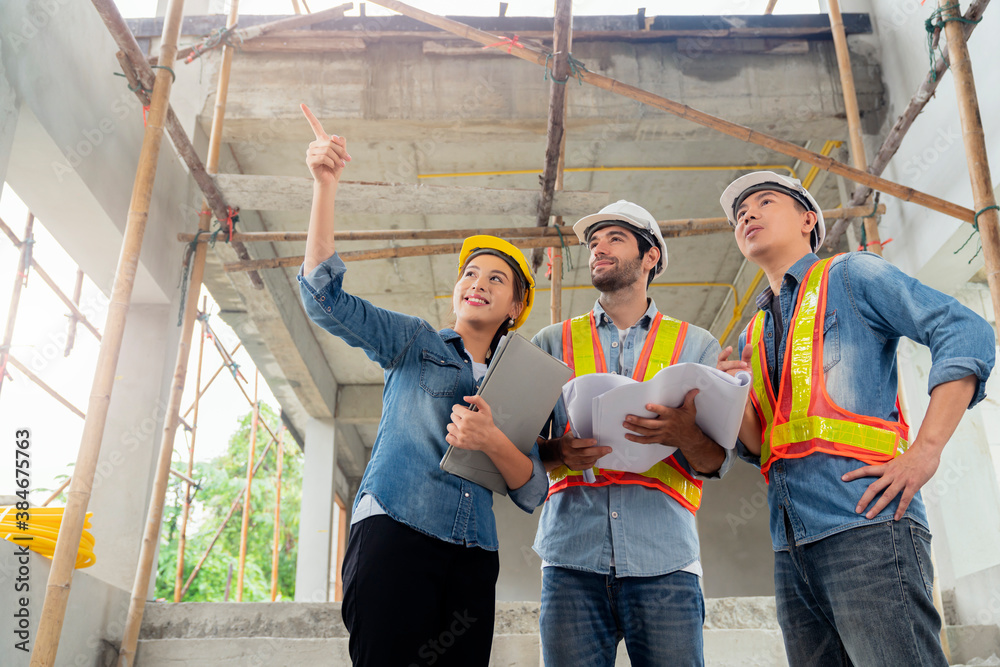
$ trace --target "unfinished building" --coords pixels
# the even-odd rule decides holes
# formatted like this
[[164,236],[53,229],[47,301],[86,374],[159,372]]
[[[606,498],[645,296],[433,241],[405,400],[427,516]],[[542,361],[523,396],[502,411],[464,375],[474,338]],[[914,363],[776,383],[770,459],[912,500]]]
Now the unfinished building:
[[[803,179],[829,216],[828,253],[874,247],[903,271],[957,298],[995,325],[1000,286],[997,216],[974,183],[1000,155],[999,51],[989,43],[1000,17],[981,1],[964,10],[985,146],[977,168],[966,168],[970,145],[959,111],[970,104],[944,67],[930,74],[924,21],[932,8],[886,0],[844,0],[841,26],[849,49],[837,49],[829,15],[657,16],[574,16],[571,61],[552,57],[553,18],[455,18],[478,32],[457,35],[409,16],[342,16],[346,8],[316,17],[241,16],[238,35],[211,0],[171,1],[160,17],[122,21],[109,1],[13,0],[0,10],[0,174],[87,274],[113,298],[84,436],[91,471],[105,463],[106,479],[98,487],[81,480],[78,497],[95,516],[96,565],[76,572],[42,631],[43,582],[56,563],[32,554],[31,634],[38,665],[112,665],[131,630],[135,664],[350,664],[333,587],[346,519],[334,522],[335,506],[351,508],[381,414],[382,371],[358,351],[319,331],[303,313],[295,277],[301,261],[312,189],[302,153],[312,136],[298,106],[306,102],[329,131],[348,137],[354,161],[337,207],[354,292],[378,305],[447,325],[457,249],[463,235],[494,230],[524,247],[563,249],[550,280],[539,275],[539,299],[523,334],[588,310],[595,299],[583,247],[565,244],[555,229],[618,199],[636,200],[657,216],[671,251],[668,271],[650,287],[659,308],[732,344],[751,316],[762,273],[742,258],[718,209],[719,193],[735,176],[764,167]],[[273,392],[306,457],[295,603],[153,604],[129,612],[134,587],[152,586],[140,567],[150,505],[162,504],[161,442],[176,429],[176,385],[183,385],[195,305],[178,286],[204,282]],[[999,409],[994,401],[968,412],[925,491],[953,664],[1000,653],[1000,493],[994,461],[1000,451]],[[786,664],[773,609],[772,555],[761,476],[740,463],[723,481],[707,483],[698,519],[708,611],[705,660],[712,665]],[[501,564],[493,664],[538,665],[539,558],[531,549],[537,523],[500,498],[496,504]],[[904,341],[899,366],[914,429],[927,406],[928,350]],[[163,37],[191,44],[215,34],[217,47],[162,70]],[[14,613],[12,548],[0,554],[5,619]],[[164,135],[158,153],[144,148],[143,106]],[[158,427],[135,447],[125,436],[152,413]],[[239,224],[227,242],[228,207],[239,208]],[[27,655],[5,650],[4,664],[28,664]],[[550,102],[560,73],[565,111]],[[170,27],[171,8],[182,3],[184,22]],[[195,234],[224,230],[211,247]],[[844,91],[844,67],[853,72],[853,91]],[[176,323],[185,297],[188,321]],[[859,182],[883,195],[854,190]]]

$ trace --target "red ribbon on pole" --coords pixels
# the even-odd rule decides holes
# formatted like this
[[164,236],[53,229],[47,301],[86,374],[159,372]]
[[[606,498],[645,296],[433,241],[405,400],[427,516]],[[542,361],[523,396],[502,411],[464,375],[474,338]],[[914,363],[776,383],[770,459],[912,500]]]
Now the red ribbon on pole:
[[514,35],[512,39],[508,37],[496,43],[482,47],[484,50],[489,48],[507,46],[507,53],[511,55],[513,47],[517,47],[522,49],[526,48],[525,45],[520,42],[518,35]]

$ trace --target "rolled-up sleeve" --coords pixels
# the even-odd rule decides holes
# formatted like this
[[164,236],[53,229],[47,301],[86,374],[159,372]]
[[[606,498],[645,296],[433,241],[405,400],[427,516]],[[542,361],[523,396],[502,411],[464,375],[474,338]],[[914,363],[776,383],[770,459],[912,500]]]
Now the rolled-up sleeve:
[[876,255],[868,253],[850,253],[844,274],[847,289],[854,307],[876,335],[886,338],[905,336],[928,347],[932,357],[932,365],[928,377],[928,393],[940,384],[975,375],[979,382],[969,406],[971,408],[985,398],[986,382],[995,364],[996,342],[993,330],[987,321],[952,297],[923,284]]
[[528,513],[532,513],[534,509],[543,503],[548,492],[548,478],[540,458],[537,443],[529,455],[533,467],[532,474],[528,481],[517,489],[510,490],[509,495],[512,501],[520,508]]

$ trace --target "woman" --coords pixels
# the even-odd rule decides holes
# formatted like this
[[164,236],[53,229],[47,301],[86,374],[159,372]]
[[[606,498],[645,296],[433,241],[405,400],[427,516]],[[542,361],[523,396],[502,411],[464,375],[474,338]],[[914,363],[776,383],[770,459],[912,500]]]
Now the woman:
[[382,417],[370,459],[357,494],[343,571],[344,587],[343,617],[350,634],[350,651],[353,664],[383,667],[417,664],[487,666],[492,642],[496,579],[499,571],[498,544],[490,490],[440,470],[439,461],[449,446],[485,451],[504,477],[514,502],[528,513],[543,501],[548,485],[536,448],[529,458],[494,426],[489,406],[474,393],[501,334],[525,321],[533,300],[534,281],[523,254],[510,244],[492,236],[471,236],[463,245],[454,293],[455,327],[437,331],[422,319],[378,308],[342,289],[345,266],[335,252],[334,201],[339,179],[350,158],[343,137],[329,136],[306,106],[301,107],[317,138],[308,147],[306,161],[314,177],[314,193],[300,289],[308,315],[320,326],[360,349],[385,369]]

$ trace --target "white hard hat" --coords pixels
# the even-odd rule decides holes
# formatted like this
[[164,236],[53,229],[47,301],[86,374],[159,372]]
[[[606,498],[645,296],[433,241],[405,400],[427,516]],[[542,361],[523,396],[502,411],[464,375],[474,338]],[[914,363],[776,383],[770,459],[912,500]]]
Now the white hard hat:
[[758,171],[739,177],[727,187],[720,198],[720,202],[730,224],[736,226],[736,210],[745,198],[751,194],[765,190],[771,190],[788,195],[800,203],[807,209],[816,213],[818,220],[811,236],[811,248],[814,253],[821,247],[826,235],[826,228],[822,210],[812,195],[804,188],[799,180],[768,171]]
[[623,224],[636,229],[651,245],[655,245],[660,251],[660,258],[654,271],[654,277],[663,273],[667,266],[667,248],[658,224],[656,220],[646,209],[625,200],[620,200],[603,208],[597,213],[583,217],[573,225],[573,229],[581,243],[586,244],[588,239],[588,233],[593,230],[598,223],[606,222]]

